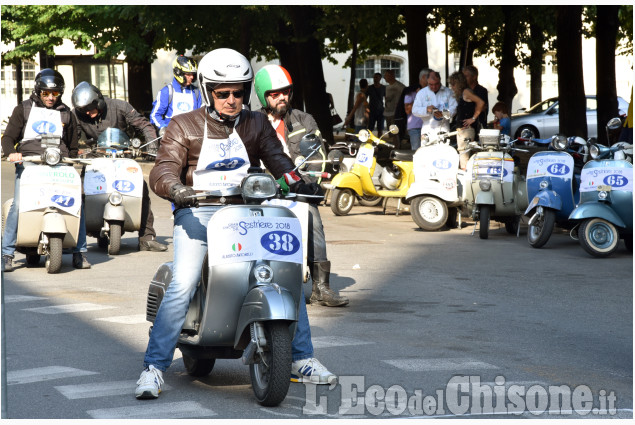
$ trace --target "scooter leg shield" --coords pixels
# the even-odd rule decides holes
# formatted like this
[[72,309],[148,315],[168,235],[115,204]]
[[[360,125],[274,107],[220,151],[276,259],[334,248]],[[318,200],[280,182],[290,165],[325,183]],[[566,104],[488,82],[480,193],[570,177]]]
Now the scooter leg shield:
[[236,330],[235,342],[234,344],[235,348],[241,348],[241,337],[248,329],[250,323],[258,321],[272,321],[276,320],[290,322],[289,330],[292,339],[294,337],[298,318],[298,307],[291,292],[286,289],[276,285],[268,284],[257,286],[250,290],[244,300],[240,313]]
[[103,219],[107,221],[119,221],[123,222],[125,219],[125,209],[123,205],[114,205],[107,203],[104,208]]
[[61,214],[57,213],[45,213],[42,219],[42,224],[41,231],[45,233],[52,233],[67,234],[67,229],[66,222],[64,218]]

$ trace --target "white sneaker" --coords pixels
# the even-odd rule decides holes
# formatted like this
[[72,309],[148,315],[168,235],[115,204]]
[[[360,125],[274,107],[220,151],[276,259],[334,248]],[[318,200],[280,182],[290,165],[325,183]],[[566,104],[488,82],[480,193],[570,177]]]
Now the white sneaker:
[[137,382],[138,385],[135,392],[136,399],[151,399],[158,398],[161,391],[161,386],[164,382],[161,371],[152,365],[151,365],[142,372],[138,381]]
[[299,360],[292,363],[291,378],[291,382],[306,382],[316,384],[332,384],[337,383],[338,377],[334,374],[330,372],[315,358],[308,358]]

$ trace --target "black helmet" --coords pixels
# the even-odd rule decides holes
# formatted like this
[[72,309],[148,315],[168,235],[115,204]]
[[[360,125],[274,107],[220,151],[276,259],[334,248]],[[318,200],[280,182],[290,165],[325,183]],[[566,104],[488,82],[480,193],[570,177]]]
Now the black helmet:
[[85,81],[78,84],[73,90],[71,100],[73,106],[78,114],[84,114],[88,111],[95,109],[98,109],[101,113],[105,108],[105,102],[102,94],[97,87]]
[[65,84],[63,77],[60,73],[50,68],[46,68],[41,70],[36,76],[34,86],[35,92],[39,97],[42,90],[53,90],[58,91],[62,94],[64,92]]

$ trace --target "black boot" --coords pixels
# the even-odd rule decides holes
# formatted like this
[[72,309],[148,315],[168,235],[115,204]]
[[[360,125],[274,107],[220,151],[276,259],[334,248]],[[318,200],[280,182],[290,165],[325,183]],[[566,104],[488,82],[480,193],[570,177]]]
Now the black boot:
[[347,305],[349,301],[347,297],[341,296],[339,295],[329,287],[330,269],[331,264],[328,260],[323,262],[310,263],[311,270],[312,286],[312,293],[310,299],[310,304],[318,304],[331,307]]

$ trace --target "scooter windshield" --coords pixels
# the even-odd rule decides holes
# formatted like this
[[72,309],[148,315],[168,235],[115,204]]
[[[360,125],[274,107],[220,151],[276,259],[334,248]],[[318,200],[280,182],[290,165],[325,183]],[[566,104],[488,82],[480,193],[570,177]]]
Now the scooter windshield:
[[130,140],[127,134],[121,130],[116,128],[108,128],[98,136],[97,145],[100,148],[108,148],[125,149],[129,148],[130,144]]

